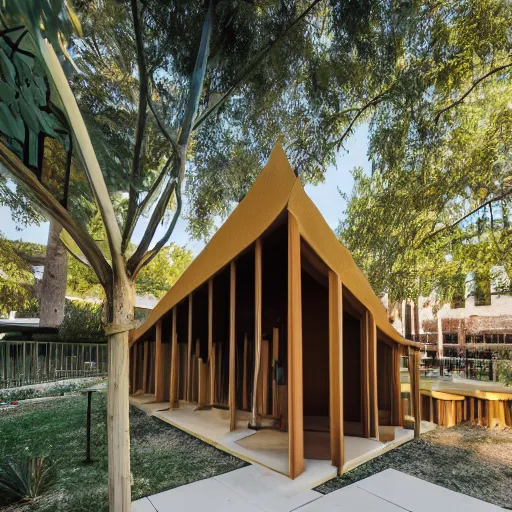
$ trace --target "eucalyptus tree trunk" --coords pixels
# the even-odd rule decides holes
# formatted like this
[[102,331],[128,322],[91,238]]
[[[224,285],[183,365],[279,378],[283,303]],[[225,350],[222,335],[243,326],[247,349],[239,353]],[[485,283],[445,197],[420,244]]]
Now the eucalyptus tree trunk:
[[110,332],[108,339],[108,388],[107,411],[108,454],[109,508],[109,512],[131,512],[130,438],[129,427],[129,328],[133,326],[135,299],[135,295],[133,281],[129,280],[123,267],[115,272],[112,297],[109,314],[111,319]]
[[50,223],[43,277],[39,291],[40,301],[40,327],[59,327],[63,321],[64,315],[66,286],[67,282],[67,270],[68,260],[67,251],[63,243],[59,237],[63,227],[57,222],[52,220]]

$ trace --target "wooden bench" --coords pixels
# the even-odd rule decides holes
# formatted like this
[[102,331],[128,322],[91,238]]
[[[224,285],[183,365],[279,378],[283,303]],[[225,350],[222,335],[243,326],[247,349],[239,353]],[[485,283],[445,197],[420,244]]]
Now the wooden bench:
[[436,423],[441,426],[452,427],[463,420],[464,414],[463,407],[464,397],[454,394],[443,392],[420,389],[421,414],[422,418],[429,418],[429,422]]
[[421,399],[422,417],[441,426],[451,427],[463,421],[475,422],[479,425],[484,425],[492,428],[499,427],[512,426],[512,420],[510,406],[512,399],[512,393],[505,393],[475,390],[448,389],[440,391],[420,389]]

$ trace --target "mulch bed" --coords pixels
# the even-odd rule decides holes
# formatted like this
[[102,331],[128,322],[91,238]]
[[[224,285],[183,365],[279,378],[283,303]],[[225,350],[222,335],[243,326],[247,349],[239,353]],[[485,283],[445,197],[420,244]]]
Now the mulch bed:
[[491,429],[468,424],[464,424],[449,428],[440,427],[416,439],[378,457],[339,477],[325,483],[314,489],[324,494],[329,493],[389,468],[395,469],[430,482],[512,510],[512,429]]

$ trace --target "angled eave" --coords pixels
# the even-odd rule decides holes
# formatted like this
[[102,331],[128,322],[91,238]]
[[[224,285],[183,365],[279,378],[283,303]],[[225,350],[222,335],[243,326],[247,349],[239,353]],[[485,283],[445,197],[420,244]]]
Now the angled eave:
[[354,261],[350,252],[339,241],[313,202],[306,193],[299,179],[296,179],[287,207],[297,220],[302,238],[316,251],[318,255],[331,270],[338,274],[343,284],[371,313],[378,328],[391,339],[401,344],[416,347],[420,347],[418,343],[406,339],[399,334],[389,322],[386,309],[374,291],[358,265]]
[[301,235],[331,269],[339,275],[343,284],[372,314],[377,326],[386,336],[399,343],[419,348],[419,344],[403,338],[388,321],[386,310],[348,251],[338,240],[317,208],[305,192],[299,178],[295,176],[289,164],[283,149],[279,142],[274,148],[267,163],[246,196],[233,212],[175,284],[156,306],[142,325],[131,333],[132,344],[146,333],[166,314],[177,304],[214,275],[259,238],[285,209],[292,213],[298,221]]

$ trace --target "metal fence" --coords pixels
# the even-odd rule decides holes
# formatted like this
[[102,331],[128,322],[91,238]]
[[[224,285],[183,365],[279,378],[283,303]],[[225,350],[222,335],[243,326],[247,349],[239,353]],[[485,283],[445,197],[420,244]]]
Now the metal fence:
[[440,359],[433,357],[422,358],[421,371],[421,375],[426,377],[435,375],[444,376],[455,376],[470,379],[484,381],[496,381],[496,364],[497,360],[490,357],[469,357],[460,356],[458,357],[444,357]]
[[19,341],[2,341],[0,345],[0,388],[9,388],[73,378],[107,375],[107,344],[88,344],[53,342]]

